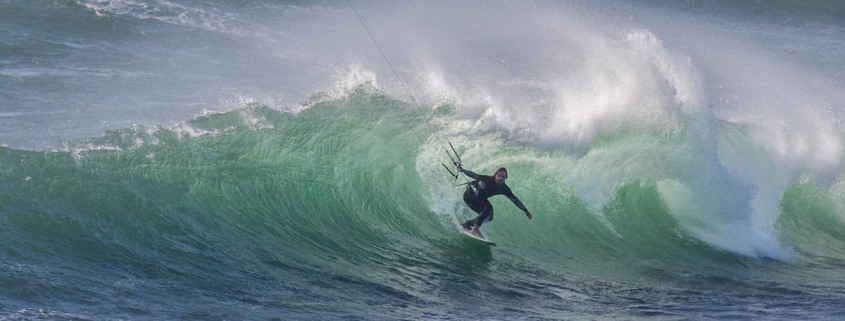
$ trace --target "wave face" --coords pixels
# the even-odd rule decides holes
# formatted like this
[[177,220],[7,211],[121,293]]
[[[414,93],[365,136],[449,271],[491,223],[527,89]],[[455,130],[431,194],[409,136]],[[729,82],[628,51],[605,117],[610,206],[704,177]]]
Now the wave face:
[[[691,4],[662,1],[577,4],[488,2],[463,5],[448,3],[262,3],[234,6],[225,1],[81,1],[0,3],[0,18],[7,23],[0,40],[0,200],[0,319],[279,319],[290,320],[507,319],[841,319],[845,295],[845,222],[842,109],[845,97],[837,84],[843,83],[842,9],[825,2],[711,2]],[[460,235],[458,223],[474,214],[461,202],[462,186],[441,167],[451,142],[468,169],[487,175],[500,166],[508,167],[510,187],[535,216],[530,221],[504,197],[492,198],[496,216],[483,232],[498,244],[493,248]]]

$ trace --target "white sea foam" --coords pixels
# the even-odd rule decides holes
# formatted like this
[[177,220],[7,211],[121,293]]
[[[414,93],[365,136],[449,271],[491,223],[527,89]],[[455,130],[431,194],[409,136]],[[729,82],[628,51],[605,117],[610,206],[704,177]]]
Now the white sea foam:
[[117,15],[126,15],[141,19],[154,19],[173,24],[198,28],[242,36],[263,36],[267,30],[238,18],[234,13],[217,10],[209,5],[202,8],[195,6],[190,6],[166,0],[150,1],[122,0],[77,0],[77,3],[95,12],[98,16]]

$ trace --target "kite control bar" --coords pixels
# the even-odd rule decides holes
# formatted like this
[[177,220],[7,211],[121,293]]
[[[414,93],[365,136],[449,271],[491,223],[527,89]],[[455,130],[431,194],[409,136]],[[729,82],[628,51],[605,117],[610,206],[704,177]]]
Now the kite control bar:
[[[459,155],[456,151],[451,142],[448,142],[449,145],[452,153],[449,152],[449,150],[446,150],[447,155],[448,155],[452,162],[454,166],[461,166],[461,160]],[[448,166],[442,163],[440,164],[457,180],[458,176],[459,175],[450,170]],[[453,156],[454,153],[454,158]],[[457,157],[457,162],[456,160]]]

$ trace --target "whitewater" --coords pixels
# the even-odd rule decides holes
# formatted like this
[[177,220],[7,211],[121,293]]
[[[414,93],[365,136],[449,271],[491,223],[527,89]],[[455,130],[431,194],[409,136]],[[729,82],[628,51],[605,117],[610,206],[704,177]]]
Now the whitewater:
[[[356,1],[88,0],[32,1],[0,0],[0,320],[798,320],[842,320],[845,314],[845,92],[845,6],[825,1],[711,1],[696,3],[669,1]],[[464,177],[452,178],[440,163],[448,163],[451,142],[468,170],[489,175],[502,165],[509,170],[508,184],[534,216],[530,221],[506,198],[494,196],[495,216],[483,232],[498,244],[494,248],[461,235],[459,222],[475,215],[462,202]]]

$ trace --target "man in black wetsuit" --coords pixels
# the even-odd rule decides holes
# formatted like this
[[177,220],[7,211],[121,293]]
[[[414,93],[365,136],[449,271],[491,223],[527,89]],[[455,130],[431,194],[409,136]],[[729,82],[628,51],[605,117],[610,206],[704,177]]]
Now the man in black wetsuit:
[[479,214],[476,218],[466,221],[461,224],[463,228],[472,232],[473,234],[483,238],[479,229],[482,224],[493,218],[493,207],[487,198],[497,195],[504,195],[514,203],[519,209],[523,210],[529,220],[533,217],[531,214],[518,198],[512,193],[510,189],[505,183],[507,176],[507,170],[503,167],[496,170],[493,176],[480,175],[468,170],[464,170],[459,164],[457,170],[476,181],[469,183],[466,191],[463,196],[465,203],[474,211]]

